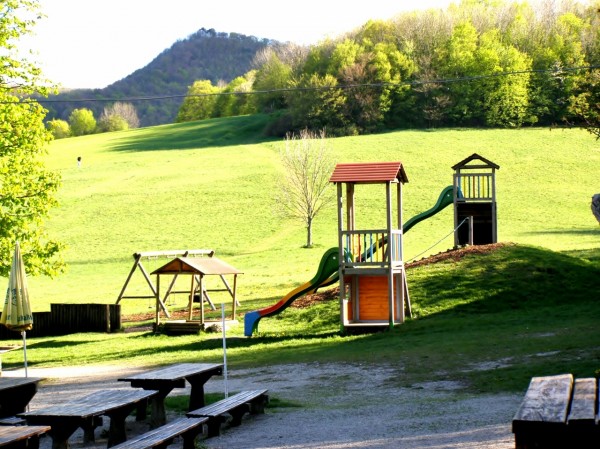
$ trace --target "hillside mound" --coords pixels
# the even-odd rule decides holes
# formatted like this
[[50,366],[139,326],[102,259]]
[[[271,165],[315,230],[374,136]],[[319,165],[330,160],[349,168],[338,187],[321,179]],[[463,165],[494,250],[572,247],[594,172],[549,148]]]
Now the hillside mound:
[[[406,269],[437,263],[448,260],[458,261],[467,256],[472,255],[477,255],[489,253],[505,246],[514,245],[513,243],[496,243],[484,245],[475,245],[452,249],[412,262],[406,264]],[[309,307],[315,303],[339,299],[339,288],[336,287],[322,292],[303,296],[292,303],[291,307],[303,309]]]
[[[458,261],[467,256],[472,255],[477,255],[489,253],[505,246],[514,245],[513,243],[494,243],[496,244],[476,245],[447,250],[438,254],[426,257],[417,261],[411,262],[406,264],[406,269],[437,263],[448,260]],[[317,303],[339,299],[339,288],[335,287],[321,292],[302,296],[294,301],[290,306],[294,308],[303,309],[311,306]],[[154,311],[143,314],[130,315],[122,319],[126,322],[136,322],[150,320],[154,317]],[[186,319],[188,314],[187,310],[171,311],[171,319]]]

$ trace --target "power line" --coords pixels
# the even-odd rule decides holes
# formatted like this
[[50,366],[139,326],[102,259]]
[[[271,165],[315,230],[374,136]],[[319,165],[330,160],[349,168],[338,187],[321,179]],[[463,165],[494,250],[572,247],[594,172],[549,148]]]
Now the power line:
[[[66,103],[121,102],[157,101],[162,100],[186,98],[196,98],[229,95],[253,95],[296,92],[321,91],[338,89],[343,90],[348,90],[360,88],[391,88],[407,86],[439,85],[483,80],[493,78],[530,74],[552,73],[557,75],[567,72],[574,72],[599,69],[600,65],[560,68],[520,70],[522,71],[499,72],[491,74],[427,80],[416,80],[397,82],[361,83],[330,86],[306,87],[296,87],[276,89],[258,90],[243,92],[224,92],[197,94],[177,94],[150,96],[110,98],[57,99],[28,99],[21,103],[34,102],[43,103]],[[12,103],[2,101],[0,104]]]

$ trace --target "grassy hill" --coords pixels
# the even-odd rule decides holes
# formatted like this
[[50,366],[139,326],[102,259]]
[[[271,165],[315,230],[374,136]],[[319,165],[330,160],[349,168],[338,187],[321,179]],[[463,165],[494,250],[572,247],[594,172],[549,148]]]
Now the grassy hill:
[[[49,302],[115,302],[131,266],[133,252],[157,250],[211,248],[221,258],[245,272],[238,283],[241,302],[277,299],[295,286],[311,278],[324,251],[337,243],[336,211],[332,207],[317,218],[314,231],[315,249],[302,249],[306,233],[301,223],[275,215],[274,196],[281,170],[278,155],[282,142],[259,138],[266,117],[257,116],[170,125],[55,141],[51,146],[48,164],[62,173],[61,205],[48,224],[51,234],[69,245],[64,255],[69,271],[56,279],[37,278],[30,281],[37,310],[47,310]],[[597,142],[581,130],[522,129],[518,130],[463,130],[401,131],[378,135],[330,139],[337,162],[402,160],[409,179],[404,196],[404,211],[406,219],[432,206],[443,188],[452,183],[452,166],[475,151],[501,166],[497,176],[499,240],[538,246],[558,251],[598,248],[600,229],[589,209],[590,198],[597,190],[597,168],[600,157]],[[453,244],[450,234],[453,228],[451,208],[417,225],[405,236],[406,259],[450,249]],[[383,192],[368,188],[357,191],[357,226],[382,225]],[[126,313],[148,306],[133,299],[123,304]],[[147,269],[156,269],[164,260],[149,261]],[[82,155],[83,167],[77,168],[76,157]]]
[[[462,379],[478,390],[522,389],[531,375],[564,371],[588,375],[597,369],[600,309],[596,293],[600,287],[600,228],[589,210],[591,195],[598,191],[597,174],[600,158],[598,143],[582,130],[521,129],[517,130],[462,130],[404,131],[368,136],[330,139],[337,162],[399,160],[404,163],[409,180],[404,192],[405,219],[431,207],[444,187],[452,183],[452,165],[476,152],[501,166],[497,176],[499,241],[511,242],[492,252],[409,269],[408,280],[415,318],[389,333],[348,337],[339,335],[338,302],[328,300],[306,309],[289,308],[284,314],[261,321],[259,338],[245,339],[241,325],[230,331],[228,344],[231,363],[236,366],[303,361],[402,363],[409,367],[402,381],[408,383],[422,379]],[[337,243],[336,211],[327,209],[316,221],[314,232],[315,248],[302,249],[306,237],[302,224],[274,214],[274,195],[282,171],[277,154],[282,142],[260,138],[267,118],[254,116],[170,125],[53,141],[47,163],[63,175],[60,204],[48,224],[50,233],[69,245],[64,255],[69,271],[55,279],[28,278],[34,310],[49,310],[49,302],[115,302],[133,262],[133,252],[156,250],[212,248],[219,257],[244,272],[237,283],[242,313],[277,301],[288,291],[311,278],[324,251]],[[79,363],[108,363],[122,359],[140,365],[198,360],[198,351],[202,351],[202,360],[218,360],[222,354],[220,338],[211,335],[171,337],[142,333],[75,335],[51,340],[31,339],[28,357],[33,366]],[[438,253],[452,247],[453,212],[449,208],[415,226],[405,237],[407,260]],[[365,227],[381,225],[384,190],[357,188],[357,226]],[[152,303],[147,300],[123,300],[123,315],[151,312]],[[149,293],[146,284],[137,276],[128,294]],[[20,358],[15,352],[4,355],[5,366],[18,365]],[[149,272],[167,262],[165,258],[146,262]],[[183,294],[171,303],[172,309],[185,305],[186,299]],[[83,167],[77,168],[76,157],[82,156]],[[229,299],[215,294],[216,303]]]

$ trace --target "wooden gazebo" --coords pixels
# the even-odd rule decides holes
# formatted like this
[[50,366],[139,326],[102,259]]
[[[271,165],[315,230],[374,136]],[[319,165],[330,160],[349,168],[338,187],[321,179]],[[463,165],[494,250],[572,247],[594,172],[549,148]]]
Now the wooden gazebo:
[[[232,310],[231,315],[233,320],[235,317],[237,301],[236,297],[237,277],[242,272],[223,261],[215,257],[203,257],[199,258],[189,257],[177,257],[151,273],[152,275],[156,275],[156,308],[155,319],[157,327],[160,323],[160,311],[164,306],[166,298],[169,294],[169,290],[167,290],[166,296],[162,298],[160,292],[161,276],[179,276],[186,275],[190,276],[190,284],[188,308],[187,322],[203,326],[205,321],[204,314],[203,300],[199,301],[200,305],[200,314],[199,319],[194,319],[194,296],[199,294],[201,299],[203,294],[206,290],[203,285],[204,277],[213,275],[219,276],[225,287],[223,290],[228,292],[232,299]],[[233,287],[230,286],[225,277],[227,275],[233,275]]]
[[[403,257],[402,204],[402,185],[408,181],[402,162],[382,162],[375,163],[337,164],[329,180],[337,185],[338,211],[338,233],[340,266],[339,271],[341,314],[342,326],[347,329],[359,327],[390,326],[404,322],[406,312],[410,315],[410,304]],[[366,184],[381,184],[385,189],[385,223],[374,229],[357,229],[355,218],[355,186]]]

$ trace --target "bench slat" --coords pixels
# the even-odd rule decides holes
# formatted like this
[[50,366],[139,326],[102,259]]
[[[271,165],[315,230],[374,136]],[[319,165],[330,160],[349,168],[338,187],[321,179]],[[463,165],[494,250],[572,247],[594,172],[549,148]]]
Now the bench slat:
[[129,440],[112,447],[112,449],[148,449],[168,444],[168,442],[176,437],[180,436],[197,429],[193,436],[202,432],[201,426],[208,421],[208,417],[188,418],[184,417],[171,422],[130,439]]
[[266,394],[268,390],[253,390],[251,391],[244,391],[209,405],[193,411],[188,412],[187,416],[206,416],[211,417],[220,415],[226,413],[235,408],[247,403],[255,400]]
[[7,445],[26,440],[36,438],[50,430],[50,426],[0,426],[0,445]]
[[583,378],[581,379],[576,379],[574,387],[573,396],[570,413],[567,421],[569,425],[585,425],[594,424],[596,418],[595,407],[597,387],[595,378]]
[[573,381],[573,376],[569,374],[555,376],[532,378],[530,385],[512,423],[516,449],[563,449],[567,448],[588,449],[597,449],[600,436],[600,427],[597,420],[598,394],[597,380],[592,378],[584,378]]

